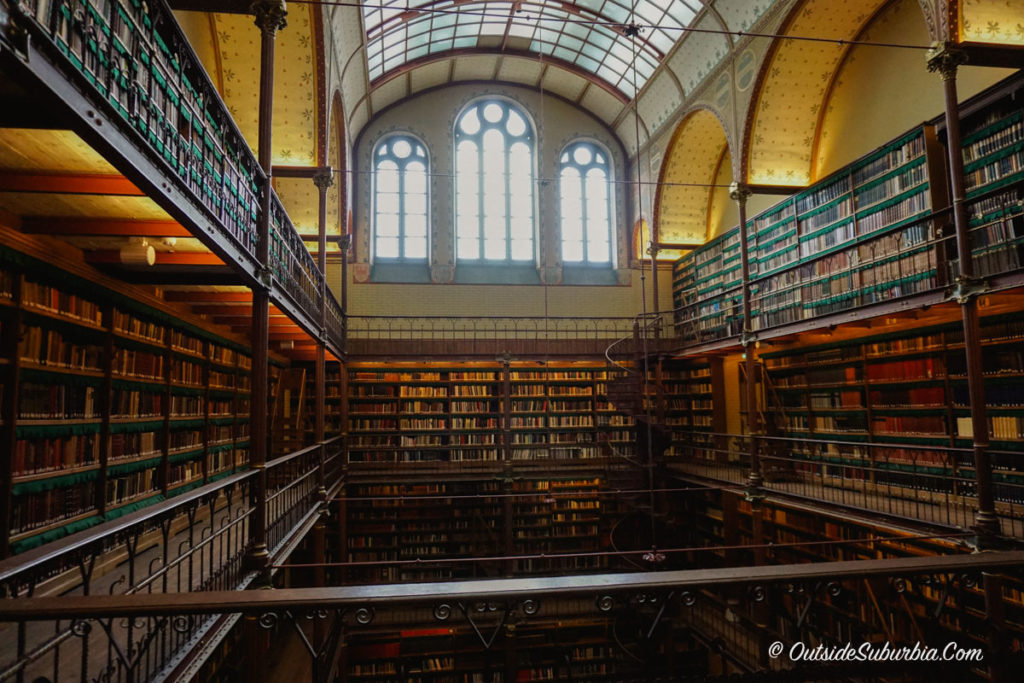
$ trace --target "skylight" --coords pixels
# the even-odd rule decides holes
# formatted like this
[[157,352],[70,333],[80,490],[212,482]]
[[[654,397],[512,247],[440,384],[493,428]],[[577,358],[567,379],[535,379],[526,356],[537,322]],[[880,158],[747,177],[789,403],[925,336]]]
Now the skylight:
[[[579,0],[575,3],[549,2],[517,2],[490,0],[382,0],[363,7],[364,26],[367,32],[367,56],[370,80],[375,80],[406,63],[434,54],[467,49],[527,51],[556,58],[597,76],[630,98],[649,80],[658,65],[681,35],[681,29],[689,25],[697,15],[697,0],[637,0],[634,6],[625,0]],[[636,39],[625,36],[618,27],[635,22],[643,29]],[[634,53],[636,70],[634,86]]]

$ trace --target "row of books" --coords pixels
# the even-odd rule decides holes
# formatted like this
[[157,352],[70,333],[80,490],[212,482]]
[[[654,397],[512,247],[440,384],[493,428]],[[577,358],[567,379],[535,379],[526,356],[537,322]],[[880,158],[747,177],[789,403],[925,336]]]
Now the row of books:
[[28,307],[38,308],[61,316],[86,322],[98,326],[102,324],[102,314],[99,305],[74,293],[69,292],[35,281],[26,278],[23,282],[21,291],[22,303]]
[[112,364],[112,372],[119,375],[154,380],[160,380],[164,379],[165,357],[161,354],[156,354],[152,352],[118,348],[114,352],[114,356]]
[[115,308],[113,312],[113,329],[123,334],[142,338],[157,344],[164,344],[166,328],[160,324],[148,322]]
[[154,493],[158,492],[159,488],[156,470],[146,469],[120,476],[108,478],[106,486],[106,499],[109,504],[119,504]]
[[122,459],[135,458],[147,456],[154,457],[161,455],[163,449],[162,445],[163,437],[155,432],[142,432],[140,433],[123,433],[111,434],[109,438],[109,460],[113,461]]
[[86,482],[15,497],[12,501],[11,508],[10,535],[15,536],[42,527],[85,514],[95,509],[95,483]]
[[[116,388],[112,391],[111,410],[111,417],[122,419],[159,417],[163,415],[165,403],[165,394],[151,391]],[[202,414],[202,399],[198,397],[173,396],[171,400],[171,408],[172,414],[186,414],[191,415]]]
[[965,190],[971,191],[992,183],[1014,175],[1024,170],[1024,149],[1019,149],[1014,152],[981,166],[973,171],[965,173]]
[[78,338],[68,338],[61,331],[34,326],[26,326],[19,341],[18,352],[21,360],[30,363],[58,368],[85,370],[99,372],[103,371],[103,361],[104,355],[102,347],[96,344],[82,343]]
[[1024,139],[1024,123],[1022,123],[1022,116],[1019,111],[1005,118],[1002,125],[992,132],[976,140],[972,140],[968,137],[962,151],[964,164],[969,164],[1019,141]]
[[853,171],[852,178],[855,186],[860,186],[873,179],[923,156],[925,152],[925,141],[923,135],[915,135],[894,148],[864,162]]
[[[1019,440],[1024,439],[1024,417],[1016,416],[989,416],[988,421],[991,438],[998,440]],[[962,438],[974,438],[972,417],[958,417],[956,421],[957,435]]]
[[91,386],[72,386],[60,384],[38,384],[31,382],[22,382],[18,394],[18,419],[91,419],[100,417],[96,402],[96,388]]
[[99,441],[98,434],[85,434],[56,437],[30,438],[20,438],[16,442],[11,462],[11,474],[16,476],[70,469],[92,465],[99,461]]

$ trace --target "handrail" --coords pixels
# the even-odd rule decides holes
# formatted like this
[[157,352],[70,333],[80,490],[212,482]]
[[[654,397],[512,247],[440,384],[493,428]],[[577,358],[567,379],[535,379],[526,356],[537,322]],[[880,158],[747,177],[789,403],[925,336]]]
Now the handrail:
[[[849,446],[888,448],[896,449],[917,448],[925,450],[942,450],[967,453],[973,452],[971,448],[923,444],[903,444],[872,441],[847,441],[831,439],[823,439],[815,437],[792,437],[757,435],[758,440],[783,441],[781,442],[796,441],[817,444],[825,444]],[[707,436],[745,439],[750,438],[751,434],[722,433],[716,432],[685,430],[676,430],[680,433]]]
[[321,447],[326,447],[341,443],[343,437],[338,435],[321,442],[305,447],[299,450],[267,461],[266,466],[268,470],[282,465],[315,451]]
[[0,561],[0,583],[5,582],[17,575],[42,565],[63,555],[69,555],[98,542],[103,542],[132,527],[155,519],[169,512],[179,509],[216,491],[230,487],[253,476],[254,470],[235,474],[184,493],[91,528]]
[[[10,581],[18,576],[62,557],[70,556],[92,546],[110,541],[132,528],[152,522],[170,513],[175,513],[215,493],[235,486],[256,476],[256,469],[234,474],[115,519],[0,561],[0,584]],[[270,470],[313,452],[320,447],[334,445],[341,442],[341,435],[267,462],[267,469]]]
[[469,602],[597,595],[749,585],[754,586],[799,584],[849,579],[894,578],[948,574],[955,575],[1016,570],[1024,565],[1024,550],[881,559],[667,571],[453,581],[424,583],[331,587],[248,592],[222,591],[177,594],[105,595],[17,598],[0,601],[0,622],[137,616],[240,613],[259,615],[275,611],[386,607],[419,604],[427,605],[455,600]]

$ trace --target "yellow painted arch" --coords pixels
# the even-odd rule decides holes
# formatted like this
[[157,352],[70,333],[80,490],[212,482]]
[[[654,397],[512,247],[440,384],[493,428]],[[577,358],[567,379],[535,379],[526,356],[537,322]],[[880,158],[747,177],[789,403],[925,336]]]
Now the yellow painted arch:
[[[749,184],[801,186],[814,182],[813,171],[814,150],[822,112],[832,81],[850,46],[837,43],[783,39],[776,42],[774,48],[761,67],[756,98],[748,122],[742,175]],[[846,0],[840,4],[830,0],[806,0],[795,7],[781,33],[797,36],[811,35],[833,40],[853,40],[884,4],[886,0]]]
[[723,126],[718,117],[708,109],[696,109],[683,119],[674,133],[665,154],[661,169],[655,205],[654,222],[658,241],[673,243],[702,243],[706,241],[708,230],[708,214],[712,188],[728,146]]

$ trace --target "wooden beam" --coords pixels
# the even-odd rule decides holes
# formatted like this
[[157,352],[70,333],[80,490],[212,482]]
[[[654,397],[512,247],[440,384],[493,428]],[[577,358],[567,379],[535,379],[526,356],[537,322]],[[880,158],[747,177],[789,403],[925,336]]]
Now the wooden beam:
[[334,170],[330,167],[304,166],[274,166],[272,170],[272,174],[274,178],[288,178],[311,179],[315,176],[321,173],[330,173]]
[[[178,252],[174,253],[162,252],[156,252],[154,266],[225,266],[224,262],[215,254],[207,252]],[[96,250],[87,252],[85,256],[87,262],[93,264],[121,264],[120,253],[116,250]]]
[[128,236],[161,237],[192,237],[191,233],[174,220],[93,219],[83,218],[45,218],[35,217],[24,219],[22,228],[23,232],[35,234],[88,236]]
[[194,304],[200,302],[224,303],[231,302],[247,303],[251,304],[252,300],[252,295],[251,291],[235,291],[229,292],[207,291],[195,291],[191,290],[185,291],[171,290],[165,292],[164,297],[167,301],[171,301],[186,302]]
[[[238,302],[240,303],[227,303],[221,304],[199,303],[191,305],[194,310],[201,314],[222,317],[250,317],[252,312],[251,303]],[[272,305],[270,308],[270,315],[278,317],[287,317],[281,310]]]
[[13,230],[21,230],[23,226],[23,221],[21,217],[0,208],[0,225],[1,227]]
[[143,192],[122,175],[102,174],[53,174],[12,172],[0,172],[0,192],[28,192],[97,195],[136,196],[144,196]]

